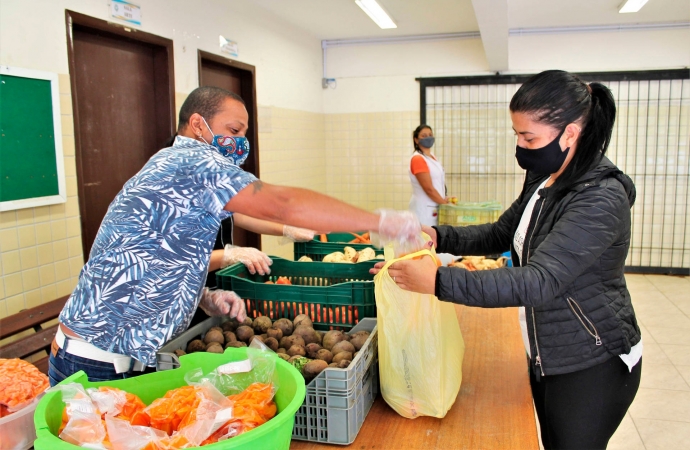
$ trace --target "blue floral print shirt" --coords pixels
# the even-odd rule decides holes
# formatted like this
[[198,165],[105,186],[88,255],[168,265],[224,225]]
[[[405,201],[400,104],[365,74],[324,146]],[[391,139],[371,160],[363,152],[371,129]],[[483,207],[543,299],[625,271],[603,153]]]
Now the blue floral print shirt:
[[104,350],[133,357],[149,366],[155,366],[155,352],[168,341],[186,330],[198,304],[207,274],[210,257],[221,220],[232,214],[222,209],[232,197],[257,179],[233,164],[232,160],[223,156],[213,147],[189,138],[178,136],[172,147],[163,149],[153,156],[139,172],[126,183],[110,205],[97,234],[88,261],[82,269],[77,286],[60,315],[60,322],[89,342]]

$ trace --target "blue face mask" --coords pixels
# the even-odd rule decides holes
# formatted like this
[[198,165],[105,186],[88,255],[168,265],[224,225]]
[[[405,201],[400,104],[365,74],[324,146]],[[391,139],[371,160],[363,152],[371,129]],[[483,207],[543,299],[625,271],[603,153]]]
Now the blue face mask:
[[235,165],[239,166],[244,163],[248,156],[250,151],[249,141],[244,137],[236,137],[224,135],[215,135],[206,121],[202,116],[202,118],[207,127],[213,136],[211,143],[208,143],[204,138],[204,142],[214,147],[224,156],[232,159]]
[[434,144],[436,139],[432,136],[428,136],[430,137],[420,138],[418,141],[419,146],[426,148],[431,148]]

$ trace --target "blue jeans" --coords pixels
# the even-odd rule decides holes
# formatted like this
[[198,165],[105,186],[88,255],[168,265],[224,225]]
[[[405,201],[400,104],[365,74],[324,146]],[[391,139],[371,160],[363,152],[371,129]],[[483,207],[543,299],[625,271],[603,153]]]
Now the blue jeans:
[[[62,348],[58,348],[57,355],[49,354],[49,364],[48,375],[51,387],[80,370],[84,371],[88,377],[89,381],[105,381],[122,379],[136,376],[155,371],[155,367],[147,367],[145,371],[131,371],[117,374],[112,363],[97,361],[73,355],[68,353]],[[65,347],[69,346],[69,338],[65,342]]]

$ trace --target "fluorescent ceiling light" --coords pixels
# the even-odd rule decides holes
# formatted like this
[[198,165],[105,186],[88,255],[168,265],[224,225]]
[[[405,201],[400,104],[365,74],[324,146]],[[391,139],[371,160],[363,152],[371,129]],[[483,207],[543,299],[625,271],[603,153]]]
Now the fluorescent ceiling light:
[[628,0],[620,6],[619,13],[633,13],[637,12],[646,4],[648,0]]
[[397,28],[397,26],[379,4],[374,0],[355,0],[355,2],[381,29],[388,29]]

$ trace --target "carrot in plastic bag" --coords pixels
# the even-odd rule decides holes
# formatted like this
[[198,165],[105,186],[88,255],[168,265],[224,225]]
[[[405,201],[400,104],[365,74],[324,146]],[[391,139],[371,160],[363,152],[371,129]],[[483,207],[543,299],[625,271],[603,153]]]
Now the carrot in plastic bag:
[[44,391],[50,386],[47,376],[39,371],[34,365],[26,361],[16,358],[8,359],[0,358],[0,404],[7,406],[8,412],[20,409]]
[[126,401],[122,406],[121,410],[115,417],[119,419],[126,420],[133,425],[150,426],[150,419],[147,413],[145,412],[146,406],[140,398],[134,394],[115,388],[107,386],[101,386],[98,390],[102,392],[115,391],[119,391],[125,393]]
[[180,424],[191,411],[195,410],[202,398],[198,394],[199,388],[192,386],[184,386],[179,388],[168,391],[163,398],[154,400],[151,404],[145,411],[150,416],[150,426],[157,429],[164,431],[169,435],[178,430]]
[[233,403],[233,418],[222,426],[206,440],[201,443],[204,445],[214,443],[220,440],[241,434],[257,427],[268,421],[276,415],[277,408],[272,399],[274,394],[272,384],[254,383],[240,393],[228,397]]

